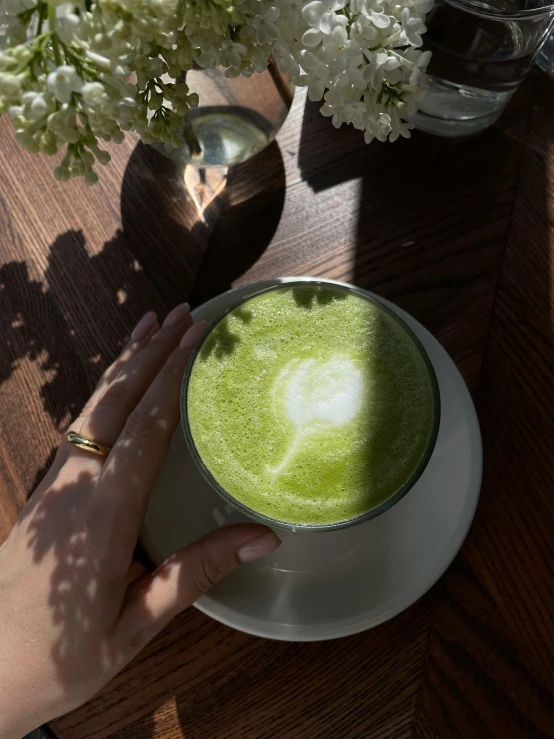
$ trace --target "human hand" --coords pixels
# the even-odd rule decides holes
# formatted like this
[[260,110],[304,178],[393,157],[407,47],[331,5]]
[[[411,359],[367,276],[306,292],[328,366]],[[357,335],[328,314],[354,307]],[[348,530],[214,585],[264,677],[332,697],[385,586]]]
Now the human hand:
[[131,340],[115,363],[104,373],[91,399],[70,429],[113,448],[107,457],[98,456],[63,441],[49,472],[33,494],[6,542],[0,548],[0,739],[18,739],[33,728],[82,704],[104,686],[176,615],[242,562],[260,557],[279,546],[279,538],[265,527],[252,523],[221,528],[173,555],[150,575],[132,558],[151,488],[163,464],[180,412],[180,387],[192,349],[206,325],[193,325],[188,306],[180,305],[169,314],[160,329],[154,313],[147,314],[135,328]]

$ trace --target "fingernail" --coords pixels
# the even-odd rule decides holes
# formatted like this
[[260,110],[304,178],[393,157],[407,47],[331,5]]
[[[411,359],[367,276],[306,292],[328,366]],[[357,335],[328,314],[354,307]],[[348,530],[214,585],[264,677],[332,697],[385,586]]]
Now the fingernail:
[[282,542],[274,532],[268,532],[248,542],[237,549],[237,556],[240,562],[243,563],[255,560],[275,550]]
[[157,321],[157,315],[152,311],[145,314],[136,325],[131,335],[131,339],[134,341],[139,341],[146,337]]
[[180,343],[180,347],[187,349],[192,348],[204,333],[207,325],[205,321],[200,321],[192,326],[185,334],[182,339]]
[[180,324],[183,319],[190,313],[190,306],[186,302],[175,307],[166,317],[162,325],[164,329],[165,328],[175,327]]
[[160,326],[157,320],[155,323],[147,334],[144,338],[144,341],[147,342],[151,340],[156,334],[160,329]]

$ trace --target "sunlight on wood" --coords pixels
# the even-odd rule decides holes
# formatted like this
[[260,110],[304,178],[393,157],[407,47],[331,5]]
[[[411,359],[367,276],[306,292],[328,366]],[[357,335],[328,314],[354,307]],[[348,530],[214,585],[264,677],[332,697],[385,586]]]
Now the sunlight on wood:
[[[174,731],[176,727],[180,726],[176,700],[176,696],[172,696],[151,714],[152,728],[152,737],[159,737],[168,736],[169,728],[173,731],[172,736],[177,737]],[[187,739],[187,736],[182,729],[178,739]]]
[[206,223],[205,212],[210,205],[223,191],[227,183],[228,167],[215,167],[207,169],[198,169],[192,166],[186,166],[184,171],[183,178],[186,190],[195,206],[198,217],[202,223]]

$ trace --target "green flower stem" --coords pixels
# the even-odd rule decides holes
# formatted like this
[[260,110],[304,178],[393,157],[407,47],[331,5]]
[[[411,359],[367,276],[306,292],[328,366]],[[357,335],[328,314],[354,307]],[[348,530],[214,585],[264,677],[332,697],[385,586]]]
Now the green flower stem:
[[293,101],[293,94],[284,81],[278,66],[273,57],[270,57],[267,68],[279,95],[287,108],[290,109]]
[[[202,147],[197,137],[192,124],[189,113],[183,116],[183,137],[188,147],[191,159],[199,159],[202,154]],[[187,72],[183,72],[180,78],[180,81],[186,83]]]
[[381,84],[381,90],[377,97],[377,102],[386,106],[398,105],[404,102],[404,94],[402,89],[400,89],[400,83],[390,84],[385,78]]
[[40,2],[38,6],[39,10],[39,15],[37,31],[37,37],[41,36],[42,31],[43,23],[48,12],[48,4]]
[[191,159],[198,159],[202,153],[202,147],[195,133],[189,114],[187,113],[183,118],[183,137],[189,149]]
[[65,58],[72,63],[80,77],[84,78],[86,74],[92,80],[98,80],[98,70],[92,63],[84,57],[80,55],[61,41],[59,43],[64,53]]
[[55,31],[56,11],[56,6],[48,4],[48,12],[49,28],[52,35],[52,47],[55,61],[57,66],[61,66],[63,62],[60,50],[59,40]]

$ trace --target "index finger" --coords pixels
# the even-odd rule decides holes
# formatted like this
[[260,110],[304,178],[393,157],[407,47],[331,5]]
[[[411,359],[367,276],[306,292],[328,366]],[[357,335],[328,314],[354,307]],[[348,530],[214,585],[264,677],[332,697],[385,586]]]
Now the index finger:
[[161,370],[129,417],[104,466],[98,482],[98,488],[101,496],[104,491],[113,499],[114,494],[125,512],[127,520],[131,519],[137,534],[148,502],[150,491],[162,468],[175,429],[180,419],[180,395],[183,376],[195,344],[205,331],[206,323],[200,322],[191,327],[184,336],[179,347],[172,353]]

